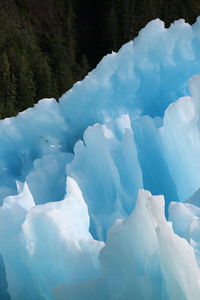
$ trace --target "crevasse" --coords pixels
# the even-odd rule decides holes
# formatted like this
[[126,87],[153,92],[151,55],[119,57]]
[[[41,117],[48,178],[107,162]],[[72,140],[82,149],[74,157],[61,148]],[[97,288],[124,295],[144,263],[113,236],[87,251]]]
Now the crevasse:
[[123,46],[118,52],[107,55],[93,71],[82,81],[75,84],[72,89],[64,94],[58,102],[53,99],[43,99],[34,106],[15,117],[0,121],[0,299],[25,300],[103,300],[199,300],[200,294],[200,115],[200,18],[191,26],[182,20],[176,21],[167,30],[159,19],[152,21],[141,31],[136,39]]

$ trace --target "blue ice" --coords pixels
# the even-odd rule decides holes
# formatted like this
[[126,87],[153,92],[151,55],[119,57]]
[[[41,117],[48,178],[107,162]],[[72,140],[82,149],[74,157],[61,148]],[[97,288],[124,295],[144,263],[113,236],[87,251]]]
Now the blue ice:
[[199,300],[200,292],[200,113],[200,18],[191,26],[183,20],[176,21],[167,29],[162,21],[158,20],[151,21],[139,34],[136,39],[126,44],[117,52],[106,55],[96,68],[86,76],[84,80],[75,84],[72,89],[65,93],[58,102],[54,99],[44,99],[17,116],[0,121],[0,299],[23,300],[95,300],[113,300]]

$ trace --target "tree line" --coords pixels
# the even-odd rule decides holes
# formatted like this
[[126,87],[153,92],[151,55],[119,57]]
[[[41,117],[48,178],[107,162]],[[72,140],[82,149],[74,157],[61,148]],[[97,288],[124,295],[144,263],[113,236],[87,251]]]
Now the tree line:
[[196,16],[200,15],[200,5],[198,0],[83,0],[1,0],[0,5],[0,118],[12,116],[32,105],[42,98],[53,97],[57,99],[77,81],[82,79],[90,70],[94,68],[103,56],[109,52],[118,50],[122,44],[134,38],[145,24],[152,19],[159,17],[168,25],[176,19],[183,18],[192,24],[195,20]]

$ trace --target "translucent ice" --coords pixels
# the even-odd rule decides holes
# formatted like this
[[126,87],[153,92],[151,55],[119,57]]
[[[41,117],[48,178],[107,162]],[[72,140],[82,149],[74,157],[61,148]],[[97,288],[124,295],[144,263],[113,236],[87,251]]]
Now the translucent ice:
[[[1,248],[2,254],[5,260],[5,267],[7,271],[7,277],[11,299],[51,299],[51,290],[58,285],[82,280],[86,278],[90,279],[95,277],[98,269],[98,252],[104,243],[93,240],[88,230],[89,226],[89,217],[86,206],[81,193],[76,183],[73,179],[68,178],[67,185],[67,194],[62,201],[48,203],[44,205],[35,206],[32,198],[26,183],[24,184],[23,191],[16,196],[12,196],[5,198],[2,208],[0,210],[0,220]],[[13,243],[18,246],[13,248]]]
[[176,21],[167,30],[159,19],[152,21],[142,30],[137,38],[123,46],[118,52],[106,56],[97,67],[82,81],[76,83],[72,89],[62,96],[59,102],[53,99],[42,99],[38,104],[15,117],[0,121],[0,299],[23,300],[80,300],[84,299],[113,300],[199,300],[200,296],[200,80],[200,18],[191,26],[182,20]]
[[78,183],[82,191],[90,212],[91,219],[91,228],[93,235],[99,239],[105,239],[106,231],[114,222],[116,218],[125,217],[133,210],[137,196],[138,190],[143,186],[142,175],[138,159],[134,136],[131,126],[129,116],[123,115],[122,117],[102,125],[97,124],[87,129],[84,134],[84,140],[76,143],[74,150],[75,156],[73,161],[67,167],[67,171]]
[[181,238],[173,232],[172,228],[170,223],[166,222],[164,215],[164,200],[162,196],[152,196],[150,192],[142,190],[139,193],[137,205],[132,214],[125,220],[120,220],[109,230],[107,242],[100,254],[101,272],[101,277],[96,281],[72,286],[66,286],[58,288],[55,293],[58,300],[65,299],[129,299],[152,299],[156,300],[167,299],[190,299],[195,300],[199,299],[200,291],[200,271],[196,263],[193,249],[186,240]]

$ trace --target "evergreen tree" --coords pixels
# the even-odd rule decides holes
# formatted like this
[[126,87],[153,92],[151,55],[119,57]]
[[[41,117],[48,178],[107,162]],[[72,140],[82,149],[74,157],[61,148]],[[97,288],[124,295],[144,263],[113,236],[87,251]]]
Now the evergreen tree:
[[20,111],[32,105],[40,99],[46,97],[53,97],[58,98],[78,80],[82,79],[99,61],[104,55],[113,50],[117,51],[122,44],[134,38],[145,24],[152,19],[159,17],[169,25],[174,19],[184,18],[191,23],[195,21],[196,16],[200,15],[200,5],[198,0],[99,0],[47,0],[43,1],[25,0],[1,0],[0,5],[0,118],[17,114]]
[[18,73],[19,71],[17,78],[17,107],[18,107],[20,111],[28,107],[26,106],[31,106],[34,104],[35,98],[35,88],[33,80],[33,74],[28,64],[27,58],[24,56],[18,56],[19,61],[18,62]]
[[1,115],[6,109],[6,103],[7,103],[9,99],[9,95],[10,77],[10,68],[8,58],[6,53],[4,51],[0,56],[0,109]]

